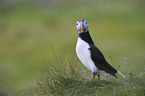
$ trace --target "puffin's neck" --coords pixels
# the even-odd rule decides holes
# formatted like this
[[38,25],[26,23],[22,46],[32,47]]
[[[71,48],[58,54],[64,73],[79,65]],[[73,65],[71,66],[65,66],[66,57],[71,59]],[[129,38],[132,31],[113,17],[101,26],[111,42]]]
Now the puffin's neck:
[[79,37],[83,40],[90,44],[94,44],[94,43],[89,33],[89,31],[83,33],[79,33],[79,36],[77,37]]

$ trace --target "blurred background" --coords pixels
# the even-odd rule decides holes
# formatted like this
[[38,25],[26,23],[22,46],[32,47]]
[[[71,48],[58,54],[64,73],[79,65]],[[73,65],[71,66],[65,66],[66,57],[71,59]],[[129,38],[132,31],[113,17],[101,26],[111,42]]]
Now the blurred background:
[[[121,64],[120,71],[127,72],[128,70],[125,64],[128,64],[129,68],[134,72],[137,72],[144,69],[145,61],[145,0],[81,0],[0,0],[0,94],[7,93],[11,90],[15,90],[15,92],[21,89],[25,89],[27,85],[31,84],[30,80],[32,76],[38,73],[40,68],[41,67],[49,62],[53,64],[57,64],[56,57],[63,62],[67,57],[72,57],[76,58],[75,47],[77,40],[78,33],[75,27],[77,20],[83,19],[87,20],[89,26],[89,30],[92,37],[96,45],[101,50],[108,61],[116,68]],[[110,58],[111,55],[112,61]]]

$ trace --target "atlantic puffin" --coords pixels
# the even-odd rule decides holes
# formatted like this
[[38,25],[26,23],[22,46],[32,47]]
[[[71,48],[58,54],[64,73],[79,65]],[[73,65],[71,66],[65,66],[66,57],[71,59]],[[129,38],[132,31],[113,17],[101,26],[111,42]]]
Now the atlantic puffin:
[[117,77],[116,74],[118,72],[122,75],[121,73],[111,66],[106,60],[102,53],[95,45],[89,33],[87,21],[86,23],[86,20],[80,20],[76,22],[76,28],[78,31],[78,38],[76,46],[76,53],[79,59],[88,69],[92,71],[92,79],[95,79],[95,75],[97,75],[97,80],[101,79],[100,78],[100,71],[105,71],[105,72],[110,74],[116,77]]

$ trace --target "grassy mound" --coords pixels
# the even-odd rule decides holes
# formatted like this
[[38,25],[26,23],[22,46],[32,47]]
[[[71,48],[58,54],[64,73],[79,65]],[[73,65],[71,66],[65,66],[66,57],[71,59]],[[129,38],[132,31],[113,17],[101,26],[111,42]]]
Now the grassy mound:
[[70,60],[70,62],[63,64],[58,62],[57,66],[55,66],[51,64],[46,65],[44,69],[43,67],[39,75],[39,78],[33,80],[33,86],[26,91],[23,92],[23,94],[30,96],[97,96],[95,95],[100,96],[144,96],[145,94],[145,86],[144,88],[145,82],[145,74],[144,72],[132,73],[125,73],[126,77],[127,78],[122,78],[120,75],[118,79],[117,79],[112,76],[107,77],[103,76],[101,76],[101,80],[91,80],[91,72],[87,71],[86,71],[85,67],[82,66],[78,66],[78,65],[82,65],[76,60]]

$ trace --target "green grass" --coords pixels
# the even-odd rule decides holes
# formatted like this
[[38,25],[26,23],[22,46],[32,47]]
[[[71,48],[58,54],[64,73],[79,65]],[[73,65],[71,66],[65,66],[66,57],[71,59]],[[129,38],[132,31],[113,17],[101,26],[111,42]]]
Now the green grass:
[[95,95],[100,96],[144,96],[145,94],[144,89],[145,91],[145,86],[144,88],[145,82],[145,73],[141,71],[136,73],[130,73],[132,72],[124,73],[126,77],[127,78],[122,78],[119,74],[118,76],[119,78],[117,79],[112,76],[107,77],[103,76],[101,76],[101,80],[91,80],[91,72],[86,69],[85,67],[81,66],[80,62],[73,58],[74,59],[68,60],[67,61],[67,62],[60,63],[55,66],[53,66],[55,65],[50,63],[44,66],[41,71],[35,79],[33,77],[33,83],[31,87],[26,91],[21,92],[24,94],[22,96],[28,95],[29,96],[97,96]]

